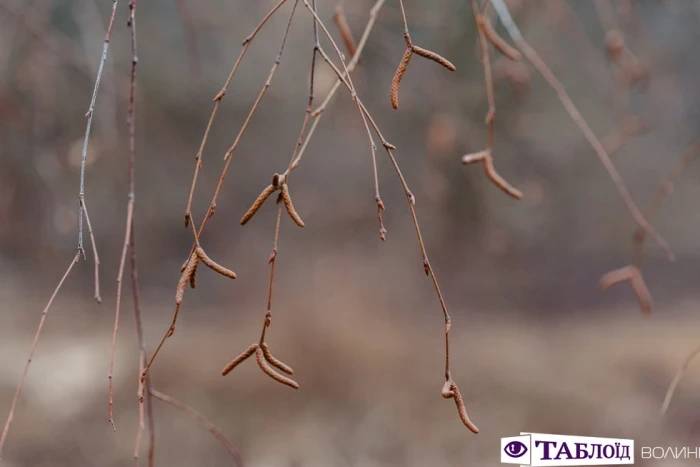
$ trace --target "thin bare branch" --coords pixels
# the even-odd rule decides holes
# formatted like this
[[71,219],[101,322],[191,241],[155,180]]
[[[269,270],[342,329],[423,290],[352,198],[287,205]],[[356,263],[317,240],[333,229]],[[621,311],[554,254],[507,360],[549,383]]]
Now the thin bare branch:
[[100,290],[100,283],[99,272],[100,262],[97,247],[88,212],[84,198],[81,201],[81,206],[84,213],[87,226],[91,242],[93,252],[94,256],[94,297],[97,303],[101,303],[102,301]]
[[243,467],[243,460],[238,450],[228,441],[219,428],[208,420],[198,412],[180,401],[156,390],[152,389],[150,393],[155,398],[173,406],[196,420],[202,427],[213,435],[225,448],[234,459],[238,467]]
[[79,219],[78,242],[78,251],[84,252],[83,241],[83,219],[85,192],[85,172],[89,140],[93,116],[95,108],[97,96],[105,63],[108,55],[108,49],[116,14],[118,0],[112,0],[112,10],[103,45],[101,59],[94,85],[91,101],[88,110],[86,114],[87,120],[86,128],[81,157],[79,200]]
[[664,416],[667,412],[675,391],[687,369],[698,354],[700,354],[700,346],[698,346],[686,356],[668,388],[662,405],[660,411],[661,416]]
[[568,114],[579,128],[607,171],[628,210],[638,225],[655,240],[657,244],[665,250],[669,259],[674,260],[675,256],[664,239],[646,219],[630,195],[621,177],[603,146],[577,108],[562,84],[533,48],[526,42],[513,20],[507,7],[503,0],[491,0],[502,23],[513,40],[536,69],[555,92]]
[[4,426],[0,440],[0,458],[12,422],[14,417],[14,412],[18,403],[29,368],[31,363],[42,331],[47,317],[54,300],[74,266],[79,261],[81,253],[78,251],[71,261],[67,269],[55,289],[42,313],[41,319],[37,328],[30,352],[21,377],[15,392],[9,413]]

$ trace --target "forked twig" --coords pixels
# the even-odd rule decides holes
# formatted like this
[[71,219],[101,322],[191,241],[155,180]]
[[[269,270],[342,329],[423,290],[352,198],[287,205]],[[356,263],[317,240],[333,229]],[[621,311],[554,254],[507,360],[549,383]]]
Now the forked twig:
[[404,7],[403,0],[399,0],[404,28],[404,38],[407,48],[397,69],[391,84],[390,91],[390,101],[393,108],[398,110],[398,93],[401,81],[406,71],[413,53],[433,61],[441,65],[451,71],[455,71],[456,67],[451,62],[440,55],[432,51],[414,45],[411,39],[410,35]]
[[83,219],[85,192],[85,173],[89,140],[93,117],[99,88],[105,63],[108,55],[108,50],[115,18],[118,0],[112,0],[112,10],[103,45],[101,58],[97,74],[94,85],[92,96],[88,110],[86,114],[87,119],[85,135],[83,143],[81,158],[79,198],[79,217],[78,240],[78,251],[84,252],[83,241]]
[[484,79],[488,106],[488,110],[485,120],[488,130],[487,150],[463,156],[462,163],[466,165],[476,162],[482,162],[486,175],[493,183],[507,194],[512,197],[519,200],[523,197],[522,192],[518,190],[497,173],[495,169],[492,156],[495,142],[495,118],[496,110],[490,58],[487,41],[488,35],[487,28],[490,24],[485,16],[484,12],[479,10],[476,0],[471,0],[471,4],[473,15],[477,29],[482,66],[484,70]]
[[639,269],[633,265],[629,265],[607,273],[600,278],[600,285],[603,290],[606,290],[610,287],[624,281],[629,281],[638,298],[641,310],[647,316],[651,315],[652,309],[652,298]]
[[[673,191],[675,181],[683,171],[694,159],[700,151],[700,139],[698,139],[688,148],[664,178],[656,192],[653,200],[646,212],[647,219],[653,221],[666,197]],[[634,248],[634,266],[628,266],[636,269],[640,279],[642,276],[641,269],[642,265],[646,235],[646,231],[639,226],[635,231],[633,236]],[[647,314],[651,312],[651,297],[650,293],[644,286],[642,290],[649,294],[649,302],[647,306],[647,301],[640,298],[640,304],[643,313]],[[643,279],[640,283],[644,284]]]
[[82,199],[80,203],[85,216],[86,223],[88,228],[88,232],[90,237],[94,258],[94,297],[97,303],[102,303],[102,300],[100,290],[100,282],[99,273],[100,261],[94,235],[89,217],[88,211],[84,199]]
[[292,375],[293,371],[290,367],[277,359],[272,355],[266,343],[262,342],[253,344],[224,367],[222,371],[222,376],[225,376],[241,363],[246,360],[254,354],[256,355],[256,360],[258,365],[262,371],[273,379],[279,382],[295,389],[299,388],[299,384],[287,377],[280,374],[270,367],[268,363],[274,366],[287,374]]
[[12,422],[14,417],[14,413],[23,388],[23,385],[35,352],[44,324],[54,300],[72,269],[75,264],[79,261],[81,254],[79,250],[71,261],[69,265],[50,298],[46,306],[42,312],[42,316],[36,331],[34,339],[21,377],[15,392],[8,416],[5,423],[0,440],[0,458]]
[[300,227],[306,226],[301,218],[300,218],[293,205],[286,179],[290,169],[282,175],[275,173],[273,176],[272,183],[266,187],[256,199],[240,221],[241,225],[245,225],[258,211],[269,197],[276,191],[280,190],[280,197],[277,202],[282,201],[291,219]]
[[673,261],[675,257],[667,243],[663,238],[647,220],[641,212],[628,191],[621,177],[603,146],[579,111],[562,84],[533,48],[526,42],[513,20],[507,7],[503,0],[492,0],[493,5],[502,23],[513,40],[536,69],[555,92],[565,109],[596,153],[601,162],[607,171],[626,207],[638,225],[654,239],[658,245],[664,249],[669,259]]
[[494,166],[492,157],[490,152],[487,150],[465,155],[462,158],[462,163],[466,165],[479,162],[483,164],[484,169],[487,176],[496,186],[515,199],[522,199],[523,193],[514,187],[497,172]]
[[[658,213],[664,200],[673,192],[675,182],[689,164],[690,165],[700,153],[700,138],[698,138],[684,152],[662,181],[655,194],[652,202],[646,212],[646,217],[652,222]],[[636,229],[634,234],[635,252],[635,263],[639,266],[641,266],[645,240],[647,232],[641,226]]]

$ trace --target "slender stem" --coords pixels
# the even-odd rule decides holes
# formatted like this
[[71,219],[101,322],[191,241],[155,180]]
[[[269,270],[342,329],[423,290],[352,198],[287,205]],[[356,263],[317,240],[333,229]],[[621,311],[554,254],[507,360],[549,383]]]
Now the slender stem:
[[193,418],[216,438],[227,450],[234,459],[238,467],[243,467],[243,459],[238,451],[225,437],[219,428],[204,417],[199,413],[187,405],[174,398],[153,389],[150,392],[153,397],[175,407]]
[[97,303],[101,303],[102,301],[100,290],[100,284],[99,271],[100,261],[97,248],[94,234],[92,228],[86,204],[85,203],[85,199],[81,199],[81,206],[84,213],[87,226],[91,242],[94,258],[94,297]]
[[83,210],[85,194],[85,172],[89,140],[92,122],[99,88],[105,63],[108,55],[108,49],[116,14],[118,0],[112,0],[112,11],[104,41],[101,58],[89,108],[86,114],[87,120],[86,128],[81,157],[79,200],[79,219],[78,242],[78,249],[81,253],[84,251],[83,242]]
[[21,377],[15,392],[9,413],[4,426],[0,439],[0,459],[5,442],[12,422],[14,417],[14,412],[20,397],[29,367],[33,359],[34,354],[49,311],[57,295],[74,266],[80,260],[80,252],[77,252],[73,258],[50,298],[46,306],[42,312],[42,316],[36,331],[34,339]]

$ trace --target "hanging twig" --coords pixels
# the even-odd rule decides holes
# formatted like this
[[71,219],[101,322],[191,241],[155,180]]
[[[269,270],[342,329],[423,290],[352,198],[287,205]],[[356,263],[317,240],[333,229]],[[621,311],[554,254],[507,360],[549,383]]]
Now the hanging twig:
[[15,392],[8,416],[5,423],[0,440],[0,458],[14,415],[15,410],[22,391],[24,382],[34,355],[44,324],[54,300],[73,267],[80,260],[80,252],[77,252],[75,256],[71,261],[61,280],[59,282],[42,313],[42,316],[36,331],[34,339],[21,377]]
[[561,83],[551,70],[532,47],[526,42],[513,20],[503,0],[491,0],[502,23],[515,43],[555,92],[568,114],[579,128],[588,142],[594,150],[610,176],[629,212],[640,227],[656,241],[658,245],[664,249],[669,259],[674,260],[675,256],[664,239],[647,220],[641,212],[628,191],[621,177],[604,148],[586,121],[582,116]]

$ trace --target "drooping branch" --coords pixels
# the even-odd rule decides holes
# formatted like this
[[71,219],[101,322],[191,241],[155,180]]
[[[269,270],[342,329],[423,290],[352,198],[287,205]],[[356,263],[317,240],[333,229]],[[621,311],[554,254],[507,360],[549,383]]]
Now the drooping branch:
[[492,0],[495,11],[512,39],[535,68],[554,91],[568,114],[580,130],[598,157],[608,173],[627,209],[639,226],[656,241],[659,246],[664,249],[669,259],[674,261],[675,257],[668,244],[649,222],[642,213],[628,191],[620,175],[602,144],[581,114],[561,82],[557,78],[552,71],[535,50],[527,43],[513,20],[507,7],[503,0]]

